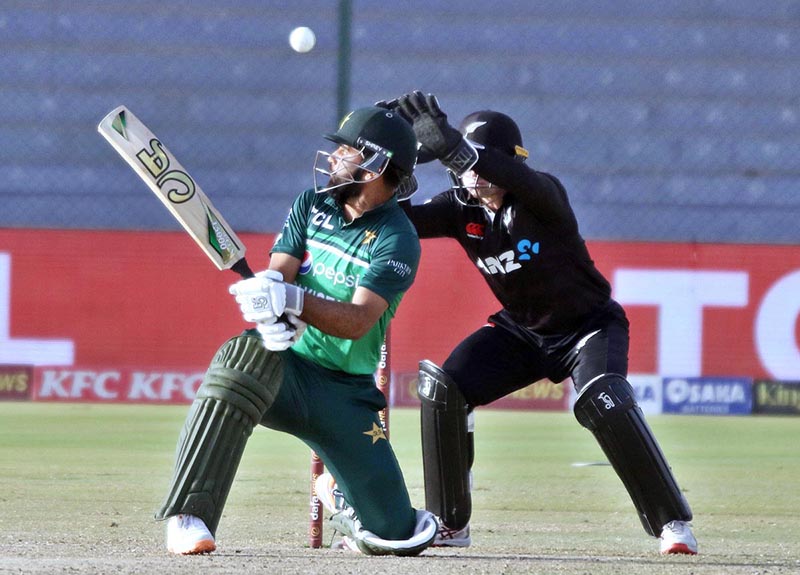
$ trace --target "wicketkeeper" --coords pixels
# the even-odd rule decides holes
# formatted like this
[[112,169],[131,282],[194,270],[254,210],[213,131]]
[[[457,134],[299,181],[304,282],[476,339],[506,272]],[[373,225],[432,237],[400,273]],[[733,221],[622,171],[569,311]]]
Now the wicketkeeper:
[[635,400],[631,386],[627,380],[629,327],[623,308],[611,298],[610,285],[594,265],[580,232],[564,186],[556,177],[529,167],[519,128],[509,116],[485,109],[465,116],[458,130],[451,126],[434,96],[415,92],[381,105],[400,111],[412,124],[421,146],[418,161],[439,159],[453,179],[452,188],[415,207],[403,202],[421,238],[451,237],[460,243],[503,307],[453,350],[441,368],[428,361],[421,362],[419,378],[426,505],[442,521],[435,545],[470,546],[471,475],[474,453],[472,413],[475,407],[487,405],[544,377],[558,383],[570,376],[579,394],[573,410],[579,423],[591,431],[628,491],[646,532],[661,539],[661,552],[695,554],[698,546],[688,523],[693,515],[653,434]]
[[[438,523],[430,512],[412,508],[399,465],[377,416],[386,400],[373,381],[386,328],[417,271],[420,249],[417,233],[397,203],[417,188],[413,176],[418,144],[410,124],[394,111],[370,106],[348,114],[335,133],[326,136],[337,148],[332,153],[317,152],[314,187],[297,197],[271,252],[269,269],[230,287],[246,320],[256,326],[224,343],[213,359],[191,407],[178,442],[176,466],[169,492],[155,518],[167,520],[167,547],[174,554],[206,553],[216,549],[215,536],[227,496],[252,428],[259,424],[295,435],[313,449],[337,478],[342,496],[333,523],[350,548],[369,554],[417,555],[434,541]],[[328,179],[318,186],[317,174]]]

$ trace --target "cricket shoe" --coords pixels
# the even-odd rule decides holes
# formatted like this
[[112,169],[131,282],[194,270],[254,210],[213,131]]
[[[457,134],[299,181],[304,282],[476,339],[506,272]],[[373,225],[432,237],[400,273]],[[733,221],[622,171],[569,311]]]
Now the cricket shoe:
[[451,529],[439,520],[439,528],[435,539],[432,545],[434,547],[469,547],[471,543],[470,529],[469,524],[460,529]]
[[314,486],[315,492],[322,505],[332,514],[338,513],[348,507],[341,490],[338,490],[335,478],[329,473],[324,473],[319,475],[315,481]]
[[412,536],[408,539],[396,540],[390,540],[384,539],[363,528],[353,509],[349,507],[333,516],[330,521],[333,529],[343,535],[344,547],[352,550],[356,550],[366,555],[380,555],[413,556],[418,555],[433,543],[438,529],[438,522],[433,514],[425,510],[414,510],[416,522]]
[[341,534],[341,539],[331,544],[331,549],[343,549],[369,555],[415,556],[432,544],[437,532],[438,524],[433,514],[424,510],[415,510],[416,523],[412,536],[405,540],[386,540],[363,528],[354,510],[346,501],[342,492],[338,490],[335,479],[328,473],[323,473],[315,480],[314,487],[316,495],[324,507],[331,513],[330,524],[335,533]]
[[698,548],[697,541],[692,532],[688,522],[678,520],[674,520],[663,526],[661,535],[660,552],[662,555],[673,554],[681,554],[696,555]]
[[[345,501],[343,494],[338,488],[334,477],[329,473],[323,473],[318,476],[314,484],[314,488],[316,495],[320,502],[327,511],[333,515],[350,508]],[[350,537],[344,535],[339,539],[331,543],[330,548],[336,550],[348,550],[361,553],[358,546]]]
[[179,514],[169,518],[167,522],[167,547],[169,552],[181,555],[193,555],[213,552],[216,548],[215,540],[203,520],[193,515]]

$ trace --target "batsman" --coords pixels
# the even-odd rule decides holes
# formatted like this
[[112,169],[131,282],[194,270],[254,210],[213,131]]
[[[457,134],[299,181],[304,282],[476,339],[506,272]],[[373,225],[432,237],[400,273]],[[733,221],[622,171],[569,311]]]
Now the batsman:
[[518,125],[507,115],[486,109],[466,115],[457,129],[450,125],[435,96],[414,91],[382,106],[401,112],[412,124],[420,144],[419,161],[439,159],[450,174],[453,186],[420,206],[403,203],[421,238],[450,237],[457,241],[480,272],[503,308],[459,344],[440,367],[426,360],[420,363],[419,381],[426,506],[442,520],[435,546],[470,546],[471,485],[474,454],[473,411],[545,377],[559,383],[570,376],[578,394],[573,413],[581,425],[591,431],[628,492],[646,533],[659,538],[661,554],[696,554],[698,545],[690,527],[691,511],[627,381],[629,326],[624,309],[611,297],[611,287],[592,262],[563,184],[553,175],[531,168]]
[[403,296],[415,278],[420,255],[419,238],[397,202],[417,189],[413,175],[418,143],[410,124],[394,111],[376,107],[356,109],[344,118],[337,131],[326,136],[335,150],[316,152],[314,186],[297,197],[271,251],[269,269],[230,286],[245,320],[255,327],[225,342],[214,356],[187,416],[178,441],[175,470],[167,496],[155,518],[167,520],[167,548],[174,554],[202,554],[216,550],[215,538],[228,494],[247,442],[256,424],[294,435],[311,447],[339,480],[340,501],[332,521],[352,549],[371,555],[417,555],[432,543],[439,526],[431,512],[413,509],[395,454],[380,425],[378,412],[387,405],[383,393],[376,388],[374,378],[386,329]]

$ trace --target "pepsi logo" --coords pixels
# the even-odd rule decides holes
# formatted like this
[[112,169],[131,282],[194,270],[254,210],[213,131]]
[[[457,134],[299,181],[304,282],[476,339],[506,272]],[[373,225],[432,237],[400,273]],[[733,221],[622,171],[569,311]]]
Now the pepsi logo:
[[313,258],[311,252],[307,251],[305,253],[299,269],[299,274],[304,275],[308,274],[311,270],[313,266]]

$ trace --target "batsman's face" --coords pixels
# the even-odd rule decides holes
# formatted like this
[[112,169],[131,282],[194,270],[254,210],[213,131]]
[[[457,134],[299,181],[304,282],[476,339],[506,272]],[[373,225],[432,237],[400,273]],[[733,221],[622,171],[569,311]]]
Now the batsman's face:
[[353,182],[361,164],[364,159],[363,155],[360,150],[351,147],[346,145],[340,145],[335,151],[328,156],[328,163],[330,176],[329,181],[329,186]]
[[[314,186],[317,193],[327,193],[340,206],[344,206],[350,199],[359,195],[362,191],[362,178],[371,177],[363,167],[364,157],[363,151],[347,145],[341,144],[332,152],[318,151],[314,168]],[[327,183],[323,186],[318,183],[318,175],[327,178]]]

